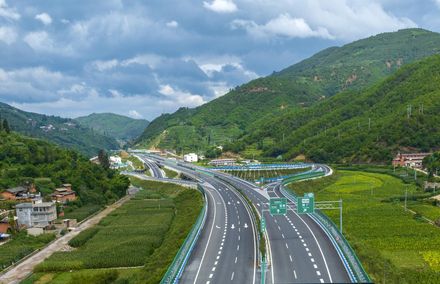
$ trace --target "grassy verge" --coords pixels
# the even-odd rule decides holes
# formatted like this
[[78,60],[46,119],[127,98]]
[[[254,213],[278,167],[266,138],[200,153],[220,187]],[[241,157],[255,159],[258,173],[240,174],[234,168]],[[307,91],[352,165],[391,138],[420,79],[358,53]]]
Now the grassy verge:
[[[121,283],[155,283],[159,282],[195,221],[202,207],[202,197],[198,191],[184,188],[177,185],[131,179],[134,185],[143,188],[137,195],[106,217],[94,228],[81,233],[69,243],[77,248],[70,252],[57,252],[35,268],[35,273],[41,283],[57,283],[55,279],[63,279],[64,283],[69,283],[73,279],[65,280],[66,272],[72,270],[81,273],[92,273],[99,268],[104,271],[114,267],[118,271],[122,268],[144,267],[135,270],[135,272],[125,276],[118,274],[116,279],[123,279]],[[109,274],[102,277],[114,277]],[[50,280],[41,282],[41,280],[46,278]]]
[[[440,229],[418,218],[403,208],[404,202],[401,198],[407,189],[410,196],[418,193],[417,186],[406,184],[396,178],[388,175],[355,171],[339,171],[333,176],[317,180],[295,183],[288,186],[301,196],[304,192],[315,192],[317,201],[343,199],[344,205],[344,226],[345,234],[358,255],[365,268],[375,283],[440,283]],[[339,216],[338,212],[330,211],[325,211],[337,224]]]
[[26,232],[21,232],[16,235],[7,243],[0,246],[0,272],[7,267],[33,252],[34,251],[43,247],[56,237],[52,234],[44,234],[37,237],[27,235]]
[[173,178],[171,179],[178,178],[179,174],[176,172],[167,168],[163,167],[162,169],[165,173],[167,178]]

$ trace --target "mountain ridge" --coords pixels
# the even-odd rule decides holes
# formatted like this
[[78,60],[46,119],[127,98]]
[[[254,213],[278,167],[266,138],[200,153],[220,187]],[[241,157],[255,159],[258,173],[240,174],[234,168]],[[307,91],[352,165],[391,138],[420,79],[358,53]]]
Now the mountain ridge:
[[121,115],[112,113],[93,113],[89,115],[76,118],[74,120],[78,122],[82,125],[90,128],[100,133],[114,138],[125,143],[130,141],[140,136],[149,123],[146,119],[136,119]]
[[12,129],[17,132],[27,136],[48,140],[60,146],[80,151],[83,154],[90,157],[96,155],[100,149],[111,150],[118,149],[119,146],[116,140],[101,134],[80,125],[72,119],[35,113],[31,112],[27,112],[11,106],[5,103],[0,102],[0,114],[3,119],[7,119]]
[[175,149],[179,152],[209,149],[218,145],[224,145],[244,135],[257,124],[292,111],[305,108],[345,90],[359,90],[368,87],[396,71],[405,64],[410,63],[430,55],[440,53],[440,34],[421,29],[408,29],[395,32],[381,34],[347,44],[341,47],[332,47],[319,52],[313,56],[267,77],[257,79],[233,89],[227,94],[208,103],[193,109],[182,108],[173,114],[163,115],[151,122],[144,132],[136,141],[137,147],[151,147]]

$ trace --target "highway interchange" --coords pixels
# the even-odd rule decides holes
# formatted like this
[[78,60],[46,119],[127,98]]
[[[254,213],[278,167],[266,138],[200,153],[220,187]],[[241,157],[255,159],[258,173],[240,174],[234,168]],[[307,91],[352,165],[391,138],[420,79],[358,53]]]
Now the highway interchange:
[[[181,276],[179,283],[201,283],[205,284],[222,283],[261,283],[261,268],[259,264],[259,257],[257,229],[251,210],[237,189],[246,195],[258,210],[258,215],[263,215],[266,221],[266,235],[268,239],[269,258],[264,283],[351,283],[349,275],[335,248],[329,238],[316,222],[306,214],[297,215],[294,203],[289,203],[289,209],[286,215],[271,216],[269,212],[261,209],[266,209],[270,197],[284,197],[280,189],[281,183],[272,183],[262,189],[251,183],[224,173],[202,174],[196,168],[186,165],[182,162],[171,161],[155,156],[140,155],[156,177],[162,177],[162,172],[157,164],[169,167],[199,181],[205,190],[208,204],[207,218],[200,236],[192,252]],[[329,171],[328,167],[323,167],[319,170]]]

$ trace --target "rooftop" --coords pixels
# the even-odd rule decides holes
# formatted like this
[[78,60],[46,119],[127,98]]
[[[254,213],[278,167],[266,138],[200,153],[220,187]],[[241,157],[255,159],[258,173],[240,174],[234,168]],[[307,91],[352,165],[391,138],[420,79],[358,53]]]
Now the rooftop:
[[7,192],[14,193],[16,194],[22,192],[26,192],[27,190],[27,189],[21,186],[18,187],[6,189]]

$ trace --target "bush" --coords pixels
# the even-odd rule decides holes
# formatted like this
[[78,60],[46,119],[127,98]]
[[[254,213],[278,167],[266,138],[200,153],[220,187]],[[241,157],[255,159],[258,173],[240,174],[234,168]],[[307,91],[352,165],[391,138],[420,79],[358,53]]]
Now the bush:
[[87,284],[91,283],[98,284],[107,284],[114,283],[118,277],[118,271],[114,270],[110,270],[112,271],[107,271],[97,274],[90,275],[84,274],[74,275],[70,281],[69,283],[72,284]]
[[85,230],[72,239],[68,242],[69,246],[76,248],[80,247],[93,237],[99,230],[98,228],[90,228]]

